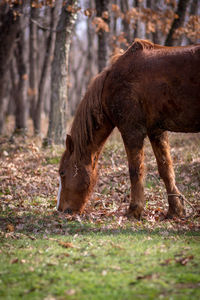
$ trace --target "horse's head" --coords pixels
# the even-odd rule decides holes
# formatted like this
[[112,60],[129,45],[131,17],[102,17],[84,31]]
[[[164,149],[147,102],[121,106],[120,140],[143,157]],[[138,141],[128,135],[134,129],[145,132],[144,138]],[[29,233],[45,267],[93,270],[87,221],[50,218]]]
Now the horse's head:
[[57,207],[58,211],[70,213],[76,212],[77,213],[82,212],[88,199],[90,193],[94,184],[96,176],[91,164],[87,164],[82,162],[77,162],[74,157],[73,140],[72,142],[71,136],[67,135],[66,144],[66,149],[61,158],[59,170],[60,180],[57,203]]

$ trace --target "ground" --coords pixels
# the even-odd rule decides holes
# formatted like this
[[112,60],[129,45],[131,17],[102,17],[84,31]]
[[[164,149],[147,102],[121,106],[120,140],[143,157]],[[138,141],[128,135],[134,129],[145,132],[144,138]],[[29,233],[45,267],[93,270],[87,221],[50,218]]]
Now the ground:
[[199,155],[200,143],[200,134],[170,134],[171,151],[173,159],[178,187],[188,200],[186,204],[187,217],[180,219],[175,218],[171,220],[164,219],[167,208],[167,199],[164,186],[158,175],[155,159],[148,141],[145,142],[146,164],[146,177],[145,190],[146,204],[144,218],[140,221],[127,219],[124,215],[128,207],[130,188],[126,156],[119,135],[115,132],[107,143],[99,163],[99,179],[93,195],[87,206],[83,216],[72,216],[59,213],[55,209],[58,186],[58,165],[63,148],[57,147],[42,149],[40,138],[4,136],[0,138],[0,163],[1,167],[0,178],[0,298],[5,299],[137,299],[200,299],[200,159]]

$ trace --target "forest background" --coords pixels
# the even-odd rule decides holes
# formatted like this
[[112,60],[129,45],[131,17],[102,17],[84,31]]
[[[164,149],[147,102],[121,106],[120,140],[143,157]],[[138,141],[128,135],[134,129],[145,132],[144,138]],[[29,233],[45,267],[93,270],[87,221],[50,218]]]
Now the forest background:
[[78,105],[83,96],[92,77],[104,68],[113,54],[122,53],[137,38],[146,39],[162,45],[184,45],[198,43],[200,39],[200,2],[196,0],[107,0],[88,0],[84,1],[70,0],[66,1],[58,0],[49,0],[45,1],[35,0],[0,0],[0,124],[0,134],[6,133],[7,128],[6,124],[11,123],[10,130],[14,133],[27,133],[40,135],[47,144],[53,143],[62,144],[66,135],[66,128],[75,112]]

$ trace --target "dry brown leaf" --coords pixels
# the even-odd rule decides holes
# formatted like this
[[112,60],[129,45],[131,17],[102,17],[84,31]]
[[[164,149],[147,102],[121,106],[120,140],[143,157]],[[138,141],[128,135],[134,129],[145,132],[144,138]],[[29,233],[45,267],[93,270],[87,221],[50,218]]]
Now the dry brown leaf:
[[137,277],[137,280],[148,279],[153,280],[159,277],[159,275],[155,273],[153,274],[149,274],[141,275]]
[[66,294],[71,296],[72,295],[73,295],[77,292],[73,289],[69,289],[71,290],[66,291]]
[[21,259],[20,261],[23,265],[24,263],[25,265],[26,261],[25,259]]
[[85,16],[90,17],[92,16],[92,9],[89,8],[85,10],[84,11]]
[[169,258],[170,259],[167,259],[161,263],[162,266],[166,265],[170,265],[168,264],[173,260]]
[[11,264],[13,264],[18,263],[19,259],[17,258],[13,258],[15,259],[11,260]]
[[15,229],[13,224],[8,224],[6,227],[6,229],[10,232],[14,232],[14,228]]
[[59,243],[58,241],[59,245],[63,246],[65,248],[75,248],[75,247],[71,242],[67,242],[59,241]]
[[176,263],[178,263],[182,265],[186,265],[189,261],[193,259],[195,257],[193,255],[189,255],[191,256],[183,257],[176,259]]
[[109,15],[108,11],[104,11],[102,14],[102,18],[107,19],[109,18]]

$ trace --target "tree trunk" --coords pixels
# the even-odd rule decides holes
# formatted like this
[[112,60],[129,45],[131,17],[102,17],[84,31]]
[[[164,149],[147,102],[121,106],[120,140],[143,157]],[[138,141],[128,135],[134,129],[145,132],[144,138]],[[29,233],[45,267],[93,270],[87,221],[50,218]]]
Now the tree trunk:
[[33,119],[34,121],[34,128],[35,134],[39,134],[41,130],[41,118],[43,103],[44,103],[45,89],[48,72],[49,72],[53,55],[55,43],[56,33],[55,31],[58,19],[59,11],[60,10],[62,1],[61,1],[56,0],[55,5],[51,10],[51,20],[49,38],[48,36],[47,43],[46,52],[42,69],[41,77],[40,79],[38,93],[38,97]]
[[[106,65],[108,53],[107,48],[108,32],[105,32],[105,30],[101,29],[98,32],[98,69],[100,73],[102,70]],[[109,0],[95,0],[97,15],[97,17],[101,17],[104,21],[104,22],[108,23],[109,21],[109,19],[103,17],[103,12],[108,12]]]
[[35,22],[33,22],[37,19],[38,13],[38,8],[34,7],[34,0],[31,0],[30,22],[30,41],[29,39],[30,44],[29,49],[30,47],[29,56],[30,65],[29,78],[29,85],[30,105],[30,114],[32,119],[34,120],[34,116],[36,107],[36,103],[38,95],[38,77],[37,66],[38,68],[37,51],[38,47],[37,42],[37,26]]
[[170,30],[166,39],[165,44],[167,46],[173,46],[175,41],[175,38],[174,40],[173,36],[176,30],[180,27],[184,25],[185,18],[187,10],[187,7],[190,1],[191,0],[179,0],[177,9],[176,13],[178,16],[178,18],[175,18],[173,22]]
[[[5,94],[6,88],[7,88],[5,82],[1,90],[0,108],[0,136],[3,132],[5,120],[5,118],[7,103],[8,100]],[[7,76],[4,76],[5,79],[5,81]],[[5,74],[7,75],[7,73]]]
[[192,15],[198,15],[198,4],[199,0],[193,0],[191,4],[190,13]]
[[[129,45],[133,40],[133,36],[131,36],[130,25],[127,21],[126,18],[123,18],[122,20],[123,28],[125,33],[125,37]],[[127,0],[121,0],[120,2],[122,14],[123,13],[125,17],[128,10],[129,12],[129,1]]]
[[8,4],[2,4],[3,8],[2,9],[1,19],[0,42],[0,111],[1,109],[0,118],[0,134],[1,134],[3,130],[4,118],[5,114],[3,112],[3,108],[5,105],[5,100],[4,95],[6,83],[6,77],[7,71],[9,68],[9,64],[11,60],[12,57],[15,44],[15,40],[20,27],[20,17],[17,13],[15,16],[16,11],[20,11],[22,10],[24,5],[24,0],[22,4],[23,5],[13,4],[12,8],[10,8]]
[[67,84],[68,74],[68,61],[70,46],[71,41],[72,31],[74,27],[77,16],[76,7],[77,9],[77,0],[68,0],[63,8],[61,13],[57,27],[56,41],[55,44],[54,57],[52,65],[51,80],[51,105],[50,112],[49,125],[47,137],[47,144],[51,143],[60,144],[64,143],[66,136],[67,106],[67,96],[68,88]]
[[17,52],[16,59],[17,63],[18,75],[19,76],[17,93],[15,96],[16,107],[15,116],[15,132],[18,133],[24,133],[27,129],[27,121],[28,103],[27,99],[28,83],[28,77],[27,62],[28,58],[27,55],[28,51],[27,50],[27,46],[26,33],[24,29],[25,23],[25,19],[23,23],[21,19],[21,30],[17,44]]
[[[152,39],[155,44],[159,44],[161,45],[163,44],[165,37],[163,40],[163,34],[160,30],[156,24],[156,28],[155,32],[152,32]],[[155,0],[157,1],[153,1],[152,5],[152,9],[155,11],[159,11],[161,6],[162,8],[164,5],[164,0]]]
[[[134,34],[134,38],[138,38],[143,39],[145,38],[145,33],[146,35],[145,30],[146,28],[140,17],[137,20],[135,29]],[[143,3],[139,0],[135,0],[134,3],[135,1],[135,6],[138,10],[138,12],[141,12],[142,4]]]

